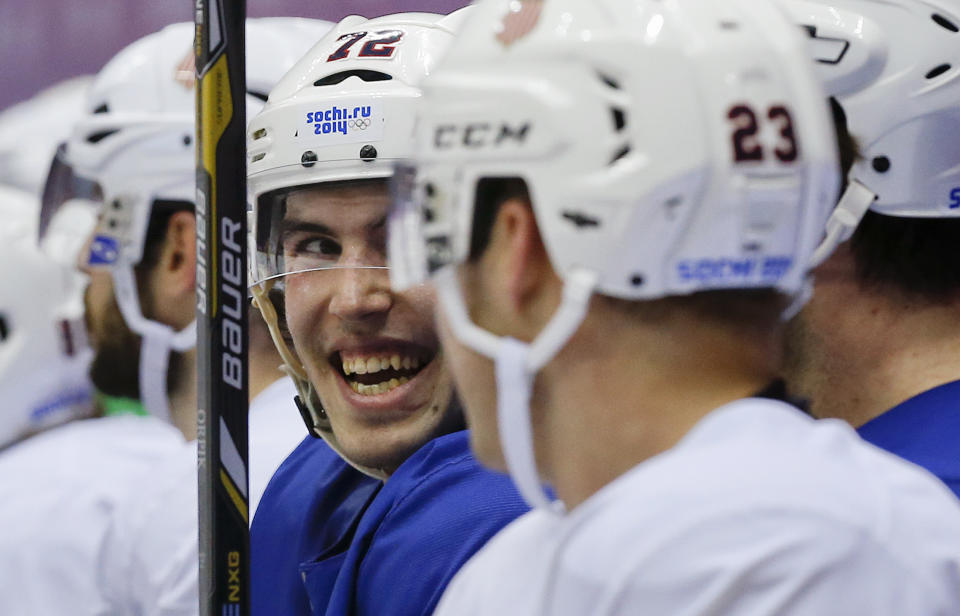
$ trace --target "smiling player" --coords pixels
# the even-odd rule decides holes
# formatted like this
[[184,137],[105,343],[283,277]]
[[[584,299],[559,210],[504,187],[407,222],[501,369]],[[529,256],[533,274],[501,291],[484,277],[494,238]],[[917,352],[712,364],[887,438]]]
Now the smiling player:
[[388,185],[396,160],[410,153],[413,112],[420,79],[432,69],[464,13],[446,16],[414,12],[368,20],[351,16],[340,23],[273,89],[266,107],[249,125],[249,183],[255,214],[254,234],[258,283],[252,290],[298,388],[301,412],[314,438],[304,442],[278,470],[264,495],[251,530],[253,613],[258,614],[405,615],[430,614],[451,576],[495,532],[526,509],[507,479],[482,470],[470,455],[461,409],[453,393],[452,379],[435,330],[432,290],[424,286],[398,293],[391,290],[386,265],[386,221],[390,200]]

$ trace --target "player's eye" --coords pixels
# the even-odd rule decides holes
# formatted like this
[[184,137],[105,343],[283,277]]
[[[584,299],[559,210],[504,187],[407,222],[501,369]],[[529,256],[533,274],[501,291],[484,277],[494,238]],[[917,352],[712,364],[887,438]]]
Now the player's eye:
[[326,266],[338,260],[342,253],[342,246],[338,241],[327,235],[319,234],[315,232],[294,231],[284,234],[282,241],[285,268],[289,271]]
[[292,245],[291,256],[312,257],[327,259],[334,259],[339,257],[342,252],[342,248],[338,242],[328,237],[322,236],[311,236],[313,237],[296,238]]

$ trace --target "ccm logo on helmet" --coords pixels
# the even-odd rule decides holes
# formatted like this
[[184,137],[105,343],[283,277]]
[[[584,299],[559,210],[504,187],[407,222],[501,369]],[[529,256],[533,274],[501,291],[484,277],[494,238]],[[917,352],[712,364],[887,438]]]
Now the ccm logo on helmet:
[[507,123],[495,124],[480,122],[461,125],[450,124],[438,125],[434,131],[434,147],[438,150],[446,150],[459,148],[472,149],[480,149],[490,147],[499,147],[506,143],[512,143],[519,145],[525,142],[532,124],[528,122],[512,125]]

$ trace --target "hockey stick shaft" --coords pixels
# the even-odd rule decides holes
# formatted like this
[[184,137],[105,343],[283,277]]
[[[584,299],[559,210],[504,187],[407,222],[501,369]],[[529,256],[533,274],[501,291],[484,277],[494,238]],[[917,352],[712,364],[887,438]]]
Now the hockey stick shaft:
[[197,204],[198,444],[200,559],[200,613],[209,616],[245,616],[249,611],[248,424],[246,260],[245,85],[244,38],[245,0],[195,0],[197,71]]

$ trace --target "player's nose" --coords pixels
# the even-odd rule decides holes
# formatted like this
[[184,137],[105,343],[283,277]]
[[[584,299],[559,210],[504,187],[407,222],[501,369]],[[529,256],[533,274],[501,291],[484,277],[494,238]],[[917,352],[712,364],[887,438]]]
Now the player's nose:
[[389,286],[389,277],[386,271],[382,269],[358,268],[346,268],[337,272],[330,306],[331,313],[346,321],[362,321],[387,313],[393,305],[393,296]]

